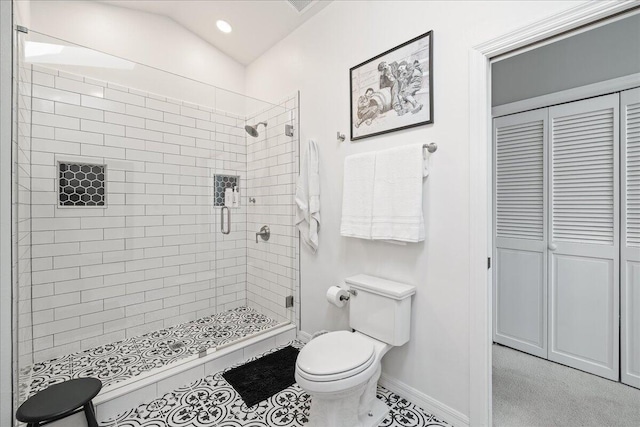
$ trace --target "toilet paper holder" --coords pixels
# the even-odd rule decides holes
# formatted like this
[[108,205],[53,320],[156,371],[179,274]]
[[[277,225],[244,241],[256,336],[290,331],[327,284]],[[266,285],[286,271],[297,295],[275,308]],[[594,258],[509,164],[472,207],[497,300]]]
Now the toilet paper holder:
[[358,295],[357,290],[356,290],[349,289],[345,291],[350,295],[343,296],[345,295],[340,296],[340,300],[343,301],[347,301],[349,300],[351,295],[355,296],[354,297]]

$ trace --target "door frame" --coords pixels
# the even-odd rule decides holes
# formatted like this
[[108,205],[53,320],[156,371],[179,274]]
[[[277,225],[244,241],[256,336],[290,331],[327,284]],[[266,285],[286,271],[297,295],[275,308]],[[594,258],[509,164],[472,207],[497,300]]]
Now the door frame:
[[492,330],[492,294],[491,267],[487,268],[487,259],[492,253],[492,207],[491,184],[492,180],[491,97],[491,61],[499,56],[557,37],[566,33],[628,11],[639,6],[635,0],[611,1],[591,0],[553,16],[487,41],[469,49],[469,88],[470,92],[469,109],[470,113],[469,134],[470,151],[469,174],[470,195],[469,206],[470,221],[469,298],[469,343],[470,355],[469,418],[471,426],[490,426],[492,422],[492,358],[491,354]]

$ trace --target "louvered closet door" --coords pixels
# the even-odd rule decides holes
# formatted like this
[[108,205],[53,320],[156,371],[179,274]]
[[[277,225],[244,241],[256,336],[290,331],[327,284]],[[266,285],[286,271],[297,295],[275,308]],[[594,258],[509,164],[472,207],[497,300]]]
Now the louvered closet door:
[[551,224],[549,248],[550,338],[549,359],[567,365],[614,380],[619,378],[619,178],[618,95],[614,94],[549,108],[550,144],[550,218]]
[[621,279],[621,320],[622,382],[640,388],[640,88],[621,93],[621,122],[622,200]]
[[495,244],[493,277],[494,289],[494,341],[540,357],[547,357],[546,233],[545,196],[546,176],[545,155],[547,142],[547,109],[542,109],[494,119],[494,160],[495,164],[494,213],[494,238]]

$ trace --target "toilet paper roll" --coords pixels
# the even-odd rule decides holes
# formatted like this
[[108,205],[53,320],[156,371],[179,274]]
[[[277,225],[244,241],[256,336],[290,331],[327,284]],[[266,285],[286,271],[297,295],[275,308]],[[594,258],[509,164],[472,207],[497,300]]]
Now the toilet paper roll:
[[344,290],[337,286],[331,286],[328,290],[326,295],[327,301],[334,305],[338,307],[343,307],[346,303],[346,299],[341,300],[341,297],[348,298],[348,293]]

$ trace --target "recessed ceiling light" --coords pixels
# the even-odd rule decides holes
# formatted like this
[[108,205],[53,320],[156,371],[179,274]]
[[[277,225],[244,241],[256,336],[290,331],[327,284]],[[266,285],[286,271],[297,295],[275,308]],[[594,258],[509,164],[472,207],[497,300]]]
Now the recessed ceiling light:
[[233,30],[232,29],[231,25],[227,22],[223,20],[217,20],[216,25],[219,30],[224,33],[229,33]]

